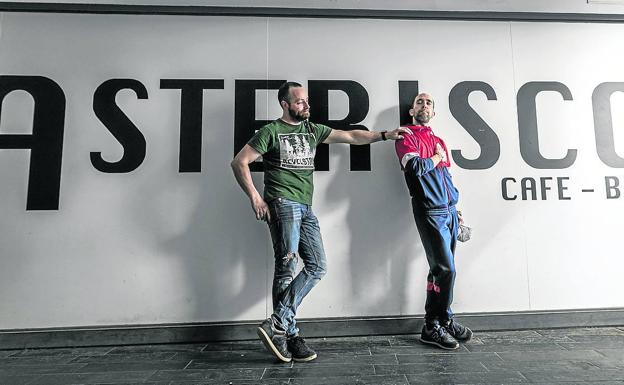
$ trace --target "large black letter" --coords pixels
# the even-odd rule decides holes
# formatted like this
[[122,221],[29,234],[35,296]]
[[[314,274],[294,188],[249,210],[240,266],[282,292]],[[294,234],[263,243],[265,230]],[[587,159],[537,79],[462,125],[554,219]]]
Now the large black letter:
[[460,150],[451,150],[453,158],[459,167],[467,169],[486,169],[494,165],[500,157],[500,142],[498,137],[488,124],[481,118],[469,104],[468,99],[470,94],[474,91],[478,90],[483,92],[486,96],[488,100],[497,100],[495,91],[490,85],[484,82],[476,81],[465,81],[457,84],[451,91],[449,97],[449,103],[450,111],[453,116],[479,144],[481,152],[478,158],[474,159],[467,159],[462,156]]
[[414,98],[419,94],[418,81],[401,81],[401,79],[398,83],[399,87],[399,125],[409,125],[413,124],[413,118],[409,115],[409,111],[413,106]]
[[599,84],[593,92],[592,97],[596,143],[598,155],[602,162],[611,167],[618,168],[624,167],[624,158],[618,156],[615,149],[610,98],[613,93],[617,91],[624,92],[624,83],[620,82],[609,82]]
[[570,167],[576,159],[577,149],[569,149],[564,159],[548,159],[543,157],[539,150],[539,145],[537,121],[536,106],[536,95],[543,91],[553,91],[558,92],[562,95],[564,100],[572,100],[572,96],[570,91],[564,84],[557,82],[530,82],[523,85],[518,91],[517,100],[518,127],[519,131],[521,155],[527,164],[538,169],[557,169]]
[[[235,106],[234,137],[234,154],[236,154],[242,149],[255,133],[260,128],[270,122],[269,120],[256,120],[255,102],[256,98],[256,90],[277,90],[286,80],[235,80]],[[263,171],[263,165],[258,162],[253,162],[250,166],[251,171]],[[276,98],[274,103],[279,103]]]
[[179,167],[179,172],[201,172],[202,126],[203,89],[224,89],[224,82],[222,79],[162,79],[160,85],[160,89],[181,89],[180,130]]
[[[344,130],[353,130],[357,129],[368,130],[365,126],[355,124],[364,120],[368,113],[369,109],[369,98],[366,89],[360,84],[351,80],[312,80],[308,81],[309,91],[311,120],[318,123],[327,125],[333,128]],[[349,108],[347,116],[341,120],[329,120],[329,90],[339,90],[344,92],[348,96],[349,104]],[[370,145],[350,145],[350,170],[355,171],[371,171]],[[328,145],[322,144],[317,149],[315,160],[315,169],[322,171],[329,171],[329,156]]]
[[31,149],[26,210],[58,210],[59,204],[65,109],[66,100],[63,92],[59,85],[49,78],[37,76],[0,76],[0,115],[3,100],[8,93],[17,90],[25,91],[33,97],[34,105],[32,135],[0,135],[0,148],[9,149]]
[[133,79],[110,79],[99,86],[94,93],[93,108],[96,115],[123,147],[124,151],[122,158],[116,162],[108,162],[103,159],[100,152],[90,152],[91,164],[99,171],[107,173],[126,173],[134,170],[144,161],[146,150],[146,140],[140,131],[117,105],[115,99],[117,93],[123,89],[130,89],[134,91],[139,99],[148,99],[147,91],[143,84]]

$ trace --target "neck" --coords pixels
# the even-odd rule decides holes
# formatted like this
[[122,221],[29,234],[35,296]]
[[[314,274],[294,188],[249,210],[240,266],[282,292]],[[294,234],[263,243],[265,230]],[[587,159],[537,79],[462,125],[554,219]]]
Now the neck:
[[292,118],[288,113],[284,113],[280,119],[284,122],[291,125],[298,125],[302,122]]
[[414,118],[413,120],[413,124],[419,126],[427,126],[427,123],[422,123],[424,122],[416,121]]

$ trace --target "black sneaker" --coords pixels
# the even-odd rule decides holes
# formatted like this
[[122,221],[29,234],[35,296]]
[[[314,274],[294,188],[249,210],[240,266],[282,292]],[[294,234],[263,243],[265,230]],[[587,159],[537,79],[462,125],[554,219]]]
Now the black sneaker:
[[462,325],[455,320],[451,319],[452,320],[446,322],[444,326],[448,333],[452,335],[457,341],[461,342],[465,342],[469,341],[472,337],[473,333],[469,328]]
[[284,362],[289,362],[292,360],[292,356],[288,349],[286,333],[275,328],[272,318],[268,318],[267,320],[263,321],[257,329],[257,333],[264,345],[275,357]]
[[430,325],[425,324],[421,332],[420,340],[422,343],[434,345],[444,349],[450,350],[454,350],[458,348],[459,344],[455,338],[445,331],[447,330],[438,324]]
[[288,350],[292,353],[292,357],[294,361],[299,362],[305,362],[313,360],[318,357],[317,356],[316,352],[306,345],[304,338],[299,336],[291,337],[287,341]]

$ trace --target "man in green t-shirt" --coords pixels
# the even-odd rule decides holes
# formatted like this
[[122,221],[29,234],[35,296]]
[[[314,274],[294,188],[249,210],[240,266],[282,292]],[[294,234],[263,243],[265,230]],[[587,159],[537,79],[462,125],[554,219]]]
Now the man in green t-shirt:
[[[340,131],[320,124],[309,123],[308,119],[310,115],[307,91],[300,83],[286,82],[278,89],[278,99],[283,111],[282,117],[261,128],[235,157],[231,164],[237,182],[250,199],[252,208],[257,219],[268,222],[274,248],[275,266],[272,292],[273,314],[258,327],[258,335],[270,352],[283,362],[314,360],[317,355],[298,334],[295,318],[297,309],[303,299],[326,273],[326,260],[318,221],[312,210],[314,158],[317,145],[324,143],[344,143],[362,145],[388,139],[403,139],[402,133],[409,132],[406,128],[377,132],[362,130]],[[264,196],[260,195],[253,184],[249,164],[262,156],[264,166]],[[298,256],[304,262],[304,268],[295,276]]]

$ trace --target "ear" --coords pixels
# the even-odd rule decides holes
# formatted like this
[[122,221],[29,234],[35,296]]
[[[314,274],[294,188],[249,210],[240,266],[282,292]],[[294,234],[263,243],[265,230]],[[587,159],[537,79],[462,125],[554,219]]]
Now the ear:
[[280,100],[280,106],[283,108],[288,109],[288,103],[286,101],[282,100],[281,102]]
[[409,111],[409,115],[413,117],[414,115],[415,117],[415,111],[412,107]]

